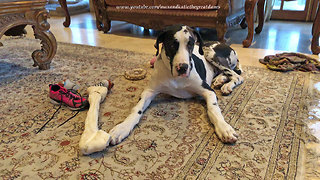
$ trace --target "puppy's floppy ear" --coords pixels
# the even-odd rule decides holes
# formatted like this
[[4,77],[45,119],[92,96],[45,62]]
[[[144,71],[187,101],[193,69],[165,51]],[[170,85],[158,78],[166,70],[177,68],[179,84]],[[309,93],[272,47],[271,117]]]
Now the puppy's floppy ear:
[[159,53],[159,44],[163,42],[165,35],[166,31],[164,31],[162,32],[158,35],[155,45],[154,43],[154,46],[157,50],[156,55],[157,57]]
[[202,39],[199,33],[194,29],[193,28],[193,33],[196,35],[197,39],[197,40],[199,43],[199,54],[202,55],[204,54],[203,50],[203,46],[204,44]]

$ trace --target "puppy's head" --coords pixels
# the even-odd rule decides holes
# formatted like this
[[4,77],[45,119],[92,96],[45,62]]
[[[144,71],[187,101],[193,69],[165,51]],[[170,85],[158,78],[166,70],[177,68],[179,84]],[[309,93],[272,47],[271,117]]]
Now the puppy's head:
[[159,35],[155,44],[157,51],[156,55],[160,54],[159,53],[159,44],[162,43],[163,45],[161,51],[164,51],[166,58],[162,56],[162,60],[166,62],[163,63],[170,69],[172,76],[176,77],[179,76],[184,77],[188,77],[190,73],[192,66],[191,62],[192,60],[192,53],[196,42],[199,42],[199,54],[203,55],[203,49],[202,51],[203,42],[198,32],[191,28],[187,26],[183,25],[173,25],[175,26],[170,26],[164,29]]

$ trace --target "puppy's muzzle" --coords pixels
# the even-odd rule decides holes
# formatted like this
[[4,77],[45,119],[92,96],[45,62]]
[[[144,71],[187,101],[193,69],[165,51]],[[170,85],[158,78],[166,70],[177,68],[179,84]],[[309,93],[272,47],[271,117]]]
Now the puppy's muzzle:
[[185,75],[187,72],[189,66],[187,65],[189,64],[184,63],[180,63],[177,67],[176,65],[176,70],[177,70],[179,77],[181,75]]

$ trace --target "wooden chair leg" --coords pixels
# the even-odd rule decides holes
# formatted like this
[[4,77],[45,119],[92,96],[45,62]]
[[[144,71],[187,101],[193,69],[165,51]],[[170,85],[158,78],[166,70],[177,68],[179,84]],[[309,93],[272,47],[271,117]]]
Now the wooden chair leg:
[[312,36],[313,34],[311,45],[311,49],[313,54],[319,54],[320,52],[319,40],[320,30],[320,11],[319,9],[320,7],[318,7],[316,15],[316,19],[315,17],[312,29]]
[[265,0],[259,0],[257,4],[257,10],[259,19],[259,23],[257,28],[255,30],[256,33],[258,34],[262,31],[264,23],[264,12]]
[[68,12],[67,4],[66,0],[58,0],[60,5],[63,10],[65,14],[66,19],[63,23],[63,24],[65,27],[69,27],[71,22],[70,17],[69,10]]
[[226,42],[225,38],[225,34],[227,30],[227,26],[226,24],[222,25],[222,24],[220,25],[216,28],[217,32],[218,41],[222,42]]
[[254,25],[254,8],[256,5],[258,0],[246,0],[245,5],[245,15],[248,26],[248,33],[247,37],[242,43],[244,47],[249,47],[251,44],[253,40],[253,36],[254,32],[253,33]]

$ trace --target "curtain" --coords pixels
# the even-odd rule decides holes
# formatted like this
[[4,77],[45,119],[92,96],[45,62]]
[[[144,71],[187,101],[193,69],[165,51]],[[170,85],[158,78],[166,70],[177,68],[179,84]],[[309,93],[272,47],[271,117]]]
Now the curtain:
[[275,1],[276,0],[266,0],[265,5],[265,19],[263,20],[268,21],[269,21],[271,17],[272,11]]

